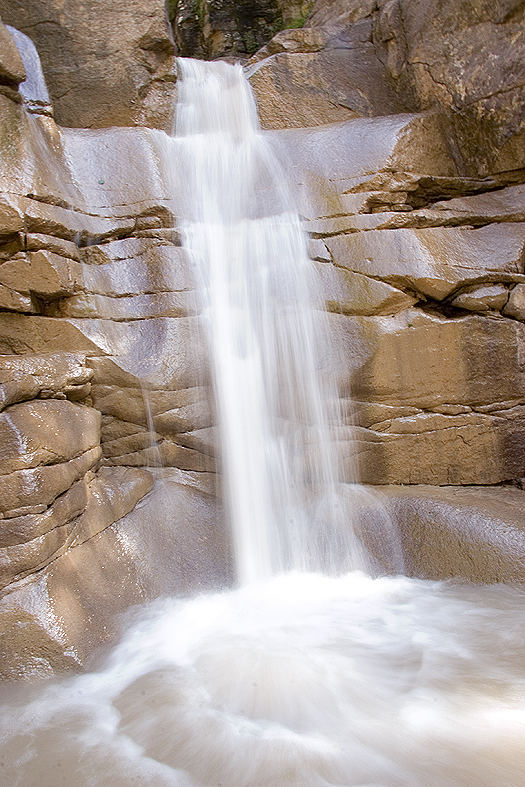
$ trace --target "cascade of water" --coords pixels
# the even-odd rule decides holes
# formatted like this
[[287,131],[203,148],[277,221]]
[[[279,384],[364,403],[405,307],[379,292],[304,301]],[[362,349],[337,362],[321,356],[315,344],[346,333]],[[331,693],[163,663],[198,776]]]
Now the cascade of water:
[[35,112],[51,111],[51,103],[38,52],[32,40],[25,34],[10,25],[6,25],[13,39],[21,57],[26,71],[26,79],[20,84],[19,91],[28,109]]
[[225,496],[232,527],[240,583],[259,580],[288,568],[341,570],[363,566],[362,549],[352,534],[348,511],[339,492],[339,460],[331,429],[337,425],[335,389],[323,363],[327,346],[326,316],[298,216],[293,207],[281,167],[266,135],[259,128],[254,100],[240,65],[179,59],[180,79],[176,122],[177,166],[182,168],[185,198],[181,219],[183,239],[196,265],[211,356],[219,421]]

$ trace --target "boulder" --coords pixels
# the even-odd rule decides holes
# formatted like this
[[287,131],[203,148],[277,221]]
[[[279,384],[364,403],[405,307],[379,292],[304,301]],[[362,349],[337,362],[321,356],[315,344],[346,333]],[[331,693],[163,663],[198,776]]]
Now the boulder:
[[[393,316],[357,316],[329,315],[338,377],[343,395],[351,393],[355,400],[416,407],[427,410],[446,404],[477,408],[507,402],[522,403],[524,388],[522,356],[525,327],[521,323],[498,316],[467,315],[450,319],[439,313],[412,308]],[[334,359],[327,356],[325,362],[327,367],[335,363]]]
[[521,324],[499,317],[467,316],[453,319],[412,308],[390,317],[330,315],[333,356],[325,359],[327,375],[337,369],[341,395],[355,400],[358,405],[344,407],[348,426],[338,435],[344,455],[345,479],[355,479],[355,462],[359,463],[359,477],[368,483],[494,484],[521,477],[524,471],[523,444],[525,439],[524,384],[521,357],[524,337]]
[[103,469],[89,482],[78,482],[63,496],[59,497],[43,516],[37,518],[36,526],[30,538],[21,539],[28,534],[28,517],[18,518],[24,520],[25,530],[21,530],[21,523],[11,530],[11,542],[16,538],[16,542],[4,546],[0,552],[0,586],[4,587],[10,583],[42,569],[71,547],[77,546],[92,538],[131,511],[135,505],[152,487],[153,480],[147,471],[127,468],[113,470]]
[[54,300],[68,295],[72,295],[80,289],[81,267],[79,263],[59,255],[53,252],[41,250],[36,252],[29,252],[26,257],[9,260],[0,266],[0,283],[5,286],[24,294],[34,294],[46,300]]
[[328,310],[346,315],[392,315],[411,307],[417,301],[414,297],[386,283],[352,271],[348,271],[329,263],[316,265],[318,282]]
[[501,310],[505,305],[509,296],[508,289],[502,285],[495,284],[493,285],[470,287],[464,290],[450,302],[453,306],[471,311],[480,312],[491,310]]
[[521,477],[525,470],[523,447],[525,436],[525,407],[519,405],[491,414],[482,414],[475,412],[457,416],[422,412],[383,423],[377,429],[349,430],[343,450],[346,478],[350,478],[357,462],[358,476],[364,483],[387,484],[432,484],[436,485],[493,484]]
[[[0,674],[6,679],[33,679],[68,670],[79,670],[100,647],[101,643],[110,644],[118,640],[124,624],[122,613],[131,606],[166,595],[194,593],[220,589],[231,583],[231,559],[217,499],[196,489],[191,475],[174,470],[162,471],[153,491],[129,513],[122,515],[133,499],[144,493],[151,483],[151,476],[142,470],[123,468],[103,468],[91,482],[88,509],[78,520],[73,535],[74,548],[62,552],[36,574],[10,587],[10,592],[0,599],[0,621],[6,636],[0,656]],[[94,535],[85,520],[104,529]],[[87,531],[78,527],[82,520]]]
[[354,117],[370,117],[401,112],[403,107],[388,83],[383,65],[377,57],[373,44],[365,39],[358,47],[325,49],[319,52],[281,53],[275,54],[256,64],[251,71],[250,82],[255,93],[261,124],[266,128],[286,128],[314,126],[348,120]]
[[16,291],[0,283],[0,309],[25,313],[30,313],[33,309],[32,299],[26,295],[23,295]]
[[94,294],[85,294],[72,297],[64,298],[57,304],[47,309],[46,313],[55,317],[96,318],[107,320],[124,321],[139,320],[157,317],[181,317],[194,315],[197,311],[196,297],[194,293],[169,293],[141,294],[125,297],[116,297]]
[[61,463],[45,465],[31,469],[18,470],[5,475],[0,476],[0,512],[6,518],[16,517],[34,513],[42,513],[54,500],[99,463],[102,453],[99,445],[76,457]]
[[[445,0],[437,6],[430,0],[382,0],[374,2],[318,0],[305,26],[303,42],[291,40],[288,53],[282,35],[264,49],[252,77],[264,123],[271,127],[286,127],[290,125],[312,125],[337,119],[344,120],[354,115],[371,116],[403,111],[422,111],[438,106],[449,121],[464,174],[483,177],[493,172],[507,173],[524,166],[523,94],[525,37],[524,8],[520,0],[510,0],[480,7],[476,0],[468,0],[458,9],[456,0]],[[306,31],[315,31],[323,45],[311,52],[311,37]],[[298,113],[288,111],[297,102],[297,95],[301,99]]]
[[464,228],[446,228],[377,230],[339,235],[324,240],[336,264],[362,274],[381,279],[395,286],[408,289],[440,301],[452,294],[458,287],[473,284],[477,282],[512,281],[520,278],[523,273],[523,256],[525,248],[525,224],[519,223],[482,227],[478,229]]

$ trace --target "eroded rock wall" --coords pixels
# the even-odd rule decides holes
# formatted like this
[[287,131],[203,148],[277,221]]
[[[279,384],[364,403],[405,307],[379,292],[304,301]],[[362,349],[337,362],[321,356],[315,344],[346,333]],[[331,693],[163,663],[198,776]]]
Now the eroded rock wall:
[[[0,657],[0,672],[8,676],[47,674],[51,669],[77,667],[102,640],[115,634],[115,616],[129,605],[164,592],[186,591],[224,580],[227,567],[214,494],[214,466],[206,386],[199,355],[192,281],[173,221],[173,207],[160,174],[159,134],[148,129],[75,130],[57,126],[47,106],[37,105],[16,89],[26,74],[7,28],[0,26],[5,45],[0,55],[0,157],[2,164],[0,200],[0,616],[5,636]],[[144,510],[134,508],[153,488],[157,464],[172,466],[174,472],[159,481]],[[151,560],[169,555],[154,571]],[[189,520],[199,520],[190,534]]]

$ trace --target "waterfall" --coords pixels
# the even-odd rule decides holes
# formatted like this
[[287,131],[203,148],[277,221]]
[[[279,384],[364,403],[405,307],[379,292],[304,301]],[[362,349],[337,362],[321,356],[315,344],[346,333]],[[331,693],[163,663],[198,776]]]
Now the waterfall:
[[[431,581],[400,576],[372,577],[351,568],[370,566],[369,535],[363,530],[360,509],[367,493],[356,483],[341,483],[336,439],[340,428],[322,295],[270,136],[259,131],[253,99],[239,67],[182,60],[176,138],[165,138],[179,226],[195,270],[219,416],[225,498],[232,523],[241,587],[189,598],[163,597],[129,612],[120,644],[90,662],[90,671],[31,686],[4,684],[0,691],[0,756],[3,784],[54,787],[59,784],[164,787],[313,787],[346,786],[521,787],[525,770],[524,589]],[[151,506],[141,540],[132,545],[153,571],[162,571],[148,543],[149,525],[158,516],[172,516],[169,484]],[[396,553],[379,509],[373,504],[373,532],[385,551]],[[164,361],[170,346],[159,329],[158,344],[148,343],[153,365]],[[14,636],[25,644],[33,626],[24,615]],[[76,609],[78,591],[74,580],[66,597]],[[101,573],[101,589],[92,600],[92,612],[106,587]],[[154,410],[146,409],[148,428],[154,432]],[[171,549],[181,549],[175,537]]]
[[179,59],[180,74],[176,126],[176,164],[184,193],[180,219],[183,241],[194,261],[205,331],[210,352],[219,425],[224,496],[231,523],[240,584],[260,580],[287,569],[321,569],[332,573],[363,565],[362,550],[352,533],[349,511],[339,490],[340,460],[331,432],[338,424],[336,391],[325,361],[328,356],[327,319],[314,267],[308,256],[305,237],[286,184],[286,176],[267,136],[259,128],[254,98],[240,65]]

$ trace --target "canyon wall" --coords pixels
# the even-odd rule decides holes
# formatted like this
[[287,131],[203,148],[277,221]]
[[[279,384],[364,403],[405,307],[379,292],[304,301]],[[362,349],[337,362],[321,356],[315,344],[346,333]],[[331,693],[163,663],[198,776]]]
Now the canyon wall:
[[[216,586],[229,577],[228,553],[215,494],[215,429],[205,354],[198,334],[191,271],[177,233],[177,210],[165,178],[165,129],[171,128],[178,18],[158,0],[125,4],[0,0],[2,20],[28,34],[40,51],[49,97],[37,81],[31,44],[0,23],[0,490],[0,618],[7,633],[0,666],[5,675],[35,674],[79,665],[114,628],[116,612],[160,593]],[[340,436],[349,462],[357,449],[363,482],[381,486],[401,528],[409,571],[424,576],[459,576],[488,581],[525,579],[517,557],[525,545],[522,480],[525,475],[525,399],[524,376],[525,289],[524,32],[522,3],[513,2],[330,2],[318,1],[303,28],[279,31],[247,65],[264,127],[269,128],[294,186],[333,327],[333,353],[326,366],[337,372],[345,425]],[[223,37],[217,55],[231,54],[239,43]],[[297,14],[296,4],[280,5],[276,15]]]

